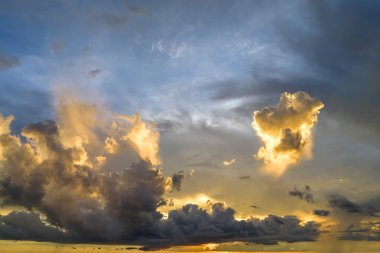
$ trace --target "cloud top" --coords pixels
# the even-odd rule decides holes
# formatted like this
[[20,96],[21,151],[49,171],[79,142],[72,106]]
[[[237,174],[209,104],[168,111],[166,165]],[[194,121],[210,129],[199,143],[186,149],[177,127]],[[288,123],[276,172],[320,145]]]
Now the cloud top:
[[317,121],[317,117],[320,111],[324,106],[320,100],[313,98],[305,92],[299,91],[294,93],[286,93],[281,94],[279,103],[275,105],[254,112],[252,125],[263,144],[257,153],[256,158],[264,161],[266,171],[277,176],[282,175],[290,165],[295,164],[303,158],[310,158],[313,141],[312,130]]

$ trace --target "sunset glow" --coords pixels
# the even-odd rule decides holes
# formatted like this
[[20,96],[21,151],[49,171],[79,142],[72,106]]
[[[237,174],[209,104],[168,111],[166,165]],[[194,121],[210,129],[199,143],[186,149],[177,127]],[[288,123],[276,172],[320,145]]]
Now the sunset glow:
[[153,0],[0,0],[0,253],[160,252],[353,253],[380,253],[380,99],[380,0]]

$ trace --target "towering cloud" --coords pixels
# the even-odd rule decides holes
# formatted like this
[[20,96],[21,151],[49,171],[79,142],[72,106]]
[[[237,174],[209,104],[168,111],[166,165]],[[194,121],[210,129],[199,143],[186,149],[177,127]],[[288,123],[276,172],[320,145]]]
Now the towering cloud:
[[277,105],[271,106],[254,112],[252,125],[263,144],[257,153],[256,158],[264,161],[266,171],[275,175],[279,176],[283,174],[289,166],[298,162],[303,158],[307,158],[311,156],[312,143],[313,143],[312,129],[317,121],[317,116],[324,105],[320,100],[313,98],[307,93],[301,91],[292,94],[286,92],[281,94],[280,101]]
[[25,126],[20,136],[12,134],[10,125],[14,118],[0,116],[0,206],[20,206],[22,211],[14,212],[0,217],[0,239],[12,239],[69,242],[128,242],[153,247],[166,247],[172,245],[232,241],[270,243],[314,240],[319,234],[318,224],[311,222],[303,223],[297,217],[289,216],[282,217],[270,216],[263,220],[256,219],[238,220],[234,217],[235,211],[221,203],[212,203],[210,213],[193,204],[185,205],[181,209],[169,211],[167,219],[157,209],[162,205],[173,202],[164,198],[165,194],[180,189],[185,176],[183,170],[170,177],[165,177],[157,165],[161,165],[158,146],[159,134],[153,126],[142,121],[139,115],[133,117],[116,115],[98,109],[95,105],[88,105],[75,102],[58,104],[57,113],[57,121],[47,120]]
[[[99,116],[96,107],[77,103],[61,104],[57,110],[59,123],[49,120],[26,126],[22,131],[25,142],[21,137],[11,134],[10,127],[13,117],[0,117],[0,201],[2,205],[15,205],[23,207],[31,211],[43,214],[49,224],[64,229],[67,237],[88,241],[97,240],[125,240],[151,231],[153,224],[163,216],[156,210],[166,190],[172,187],[170,178],[164,177],[160,170],[151,165],[158,162],[158,150],[152,150],[144,147],[158,147],[158,132],[138,118],[134,121],[128,121],[110,116],[104,117]],[[127,154],[119,154],[116,149],[109,153],[110,145],[118,143]],[[98,141],[97,140],[110,140],[114,141]]]

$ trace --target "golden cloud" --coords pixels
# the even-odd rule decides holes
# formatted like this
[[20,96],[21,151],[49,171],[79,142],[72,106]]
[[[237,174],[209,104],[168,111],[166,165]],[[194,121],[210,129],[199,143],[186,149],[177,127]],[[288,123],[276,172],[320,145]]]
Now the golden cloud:
[[276,176],[282,175],[290,165],[298,163],[303,158],[310,158],[311,154],[313,141],[312,130],[317,121],[317,116],[324,105],[320,100],[313,98],[305,92],[300,91],[292,94],[286,92],[280,95],[280,102],[276,105],[268,107],[254,112],[252,125],[263,144],[256,155],[256,159],[263,160],[265,164],[265,171]]

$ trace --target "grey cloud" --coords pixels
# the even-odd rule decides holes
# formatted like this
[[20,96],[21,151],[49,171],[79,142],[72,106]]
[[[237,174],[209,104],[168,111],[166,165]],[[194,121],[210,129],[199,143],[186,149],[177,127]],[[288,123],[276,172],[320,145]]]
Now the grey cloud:
[[317,215],[318,216],[325,217],[329,215],[330,213],[330,211],[321,209],[316,209],[318,210],[313,210],[313,214]]
[[173,190],[180,191],[182,183],[185,177],[184,171],[180,171],[178,172],[173,174],[172,179],[172,186]]
[[314,196],[312,195],[310,186],[306,185],[305,186],[303,191],[299,190],[295,187],[294,190],[292,190],[288,192],[290,196],[294,197],[298,197],[299,199],[304,200],[309,203],[314,203]]
[[240,176],[239,179],[242,180],[247,180],[251,179],[251,176]]
[[291,216],[286,216],[282,217],[271,215],[262,220],[257,219],[237,221],[234,216],[235,212],[232,208],[227,208],[221,203],[215,203],[211,206],[212,212],[208,213],[204,210],[193,204],[189,204],[182,207],[182,209],[170,211],[167,220],[163,220],[161,227],[163,233],[171,239],[170,241],[164,240],[148,247],[159,248],[181,244],[196,244],[210,242],[230,242],[237,241],[249,243],[277,244],[280,241],[292,242],[301,241],[313,241],[319,233],[319,225],[313,222],[309,222],[303,225],[297,217]]
[[63,232],[55,227],[46,225],[41,219],[37,213],[27,212],[12,212],[7,215],[0,216],[0,238],[4,239],[21,240],[51,241],[64,241],[68,239],[68,235]]
[[348,213],[359,214],[366,216],[379,217],[380,210],[379,207],[380,202],[375,202],[375,201],[367,203],[359,204],[354,202],[350,200],[346,197],[342,195],[338,194],[332,194],[327,196],[328,203],[330,207],[334,207],[333,208],[342,210]]
[[351,201],[344,196],[337,194],[333,195],[329,195],[327,198],[329,205],[329,206],[343,210],[349,213],[360,213],[361,211],[361,207],[357,204]]

